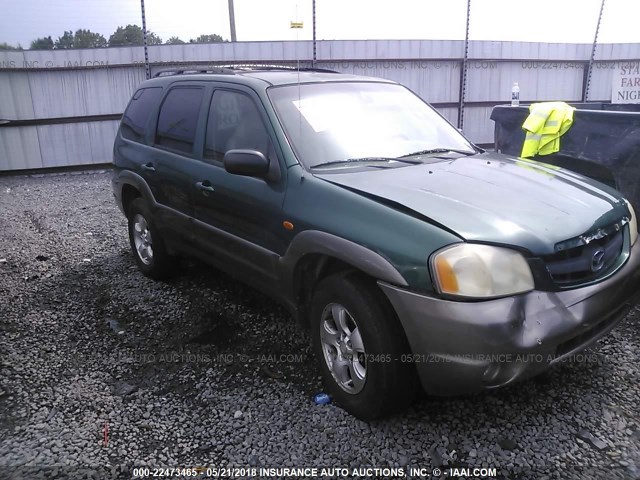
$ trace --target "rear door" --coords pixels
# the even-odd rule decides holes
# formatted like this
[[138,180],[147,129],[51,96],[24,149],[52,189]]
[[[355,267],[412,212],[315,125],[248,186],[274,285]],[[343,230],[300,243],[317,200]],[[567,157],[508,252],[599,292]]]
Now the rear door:
[[[284,253],[287,244],[286,233],[283,226],[282,209],[286,183],[286,171],[283,167],[282,156],[275,134],[260,99],[251,89],[241,86],[219,85],[214,90],[208,110],[203,155],[203,165],[197,176],[192,179],[197,190],[194,197],[195,215],[198,222],[198,237],[201,244],[225,269],[249,282],[264,287],[273,286],[276,275],[276,264],[278,257]],[[224,168],[223,159],[225,152],[232,149],[247,149],[260,151],[271,161],[272,180],[229,174]]]
[[152,147],[146,163],[142,165],[143,174],[151,180],[152,190],[159,207],[155,215],[156,223],[170,239],[177,238],[193,241],[191,222],[194,215],[193,197],[194,193],[192,178],[200,165],[197,152],[202,148],[202,135],[198,133],[198,125],[206,120],[208,100],[211,93],[211,88],[201,82],[176,82],[167,89],[159,109],[153,135]]

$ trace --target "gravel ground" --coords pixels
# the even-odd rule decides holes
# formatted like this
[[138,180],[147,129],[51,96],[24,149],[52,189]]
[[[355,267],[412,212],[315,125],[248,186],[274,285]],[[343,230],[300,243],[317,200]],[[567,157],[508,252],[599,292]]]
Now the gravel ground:
[[176,278],[160,284],[141,276],[129,251],[125,221],[112,199],[108,172],[0,178],[0,478],[131,478],[133,466],[348,467],[495,467],[499,478],[640,478],[640,348],[639,309],[635,309],[612,334],[575,362],[562,364],[540,379],[485,394],[462,398],[424,398],[405,413],[370,424],[359,421],[332,405],[316,406],[311,397],[322,389],[306,335],[277,304],[220,272],[184,261]]

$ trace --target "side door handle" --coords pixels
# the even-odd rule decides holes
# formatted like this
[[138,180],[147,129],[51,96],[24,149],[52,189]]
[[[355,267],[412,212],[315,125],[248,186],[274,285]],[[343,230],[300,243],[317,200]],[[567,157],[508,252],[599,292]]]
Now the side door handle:
[[213,186],[211,185],[209,181],[205,181],[201,182],[198,182],[194,185],[205,194],[209,193],[213,193],[215,190]]
[[142,165],[141,168],[144,170],[151,172],[155,172],[156,170],[154,165],[152,162],[148,162],[148,163]]

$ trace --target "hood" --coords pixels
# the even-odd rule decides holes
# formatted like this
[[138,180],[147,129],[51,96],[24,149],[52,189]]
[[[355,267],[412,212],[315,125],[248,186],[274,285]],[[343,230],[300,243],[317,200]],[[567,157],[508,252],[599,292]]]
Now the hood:
[[604,185],[569,171],[554,166],[493,153],[484,153],[455,159],[439,159],[434,162],[395,168],[358,170],[345,173],[315,173],[316,177],[361,193],[401,205],[444,226],[466,240],[504,244],[518,246],[540,255],[554,253],[556,244],[611,224],[628,214],[620,193]]

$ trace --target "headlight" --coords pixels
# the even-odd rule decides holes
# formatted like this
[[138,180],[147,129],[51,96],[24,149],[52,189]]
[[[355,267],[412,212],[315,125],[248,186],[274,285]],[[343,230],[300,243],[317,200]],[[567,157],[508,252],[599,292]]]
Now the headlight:
[[634,245],[638,237],[638,223],[636,215],[632,205],[627,199],[626,202],[631,214],[631,217],[629,222],[630,240],[630,245]]
[[534,289],[534,283],[531,271],[525,259],[519,252],[506,248],[485,245],[461,243],[444,249],[436,253],[431,260],[431,268],[438,291],[443,294],[476,298],[492,298],[526,292]]

